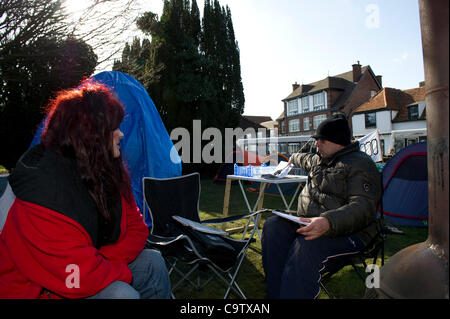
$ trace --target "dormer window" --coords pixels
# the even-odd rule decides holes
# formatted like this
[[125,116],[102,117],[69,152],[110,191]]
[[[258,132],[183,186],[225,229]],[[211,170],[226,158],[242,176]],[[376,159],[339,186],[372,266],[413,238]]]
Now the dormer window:
[[416,104],[417,105],[412,105],[408,107],[408,120],[418,120],[419,118],[418,105]]
[[366,113],[365,116],[365,127],[368,128],[375,128],[376,126],[376,113],[372,112],[373,113]]

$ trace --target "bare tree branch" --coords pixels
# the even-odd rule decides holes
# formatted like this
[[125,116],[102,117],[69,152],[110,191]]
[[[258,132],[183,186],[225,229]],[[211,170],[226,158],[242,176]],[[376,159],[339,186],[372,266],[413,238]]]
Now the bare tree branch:
[[69,19],[69,34],[90,44],[98,56],[98,68],[108,65],[112,65],[113,59],[118,57],[125,43],[137,33],[136,21],[139,15],[142,11],[140,7],[140,2],[136,0],[92,0],[87,6],[78,12],[74,13],[72,19]]
[[26,45],[43,36],[53,36],[65,34],[66,32],[64,21],[65,17],[61,9],[61,3],[57,0],[30,0],[26,1],[14,0],[0,0],[0,51],[5,44]]
[[[86,5],[77,12],[70,10],[69,1],[84,1],[80,0],[0,0],[0,52],[4,59],[7,54],[7,48],[12,46],[18,47],[25,46],[43,37],[56,37],[60,38],[73,37],[84,41],[90,45],[98,57],[98,70],[112,65],[114,59],[119,57],[124,44],[139,33],[136,23],[137,19],[142,12],[140,0],[93,0],[85,1]],[[161,0],[146,0],[150,1],[163,1]]]

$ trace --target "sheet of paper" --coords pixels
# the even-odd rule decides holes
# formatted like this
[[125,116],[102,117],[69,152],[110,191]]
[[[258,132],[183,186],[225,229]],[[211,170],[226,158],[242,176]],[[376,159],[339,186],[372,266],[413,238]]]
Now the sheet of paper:
[[284,161],[280,161],[276,168],[275,167],[275,171],[281,170],[280,171],[287,167],[288,163],[289,162]]
[[301,221],[298,216],[295,216],[281,212],[274,210],[272,210],[272,213],[277,215],[281,217],[289,220],[299,224],[302,225],[309,225],[309,223]]
[[280,166],[280,164],[283,164],[284,166],[281,171],[277,176],[277,177],[282,178],[286,176],[294,165],[292,164],[288,164],[288,162],[286,162],[282,161],[278,166]]
[[265,178],[282,178],[286,176],[287,176],[291,169],[294,165],[292,164],[287,164],[289,163],[285,161],[281,161],[277,166],[275,169],[273,174],[263,174],[262,177]]
[[224,231],[209,227],[202,224],[182,217],[177,215],[173,215],[172,218],[177,221],[184,225],[205,233],[217,235],[228,235],[228,233]]

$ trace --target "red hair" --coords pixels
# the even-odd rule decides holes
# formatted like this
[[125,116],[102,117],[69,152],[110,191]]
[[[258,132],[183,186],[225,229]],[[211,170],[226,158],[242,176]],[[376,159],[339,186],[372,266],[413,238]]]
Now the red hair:
[[108,211],[108,202],[118,198],[121,193],[129,202],[132,198],[130,180],[128,173],[123,165],[122,158],[114,158],[113,143],[113,131],[119,128],[125,113],[122,104],[114,97],[109,89],[103,85],[87,79],[77,88],[59,92],[56,97],[50,102],[48,120],[40,141],[44,146],[55,151],[63,156],[75,159],[81,178],[95,202],[99,211],[105,218],[110,219],[110,215]]

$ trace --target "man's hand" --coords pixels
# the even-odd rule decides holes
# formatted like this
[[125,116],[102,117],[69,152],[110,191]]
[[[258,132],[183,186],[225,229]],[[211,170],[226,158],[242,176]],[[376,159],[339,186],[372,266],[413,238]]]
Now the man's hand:
[[328,231],[330,226],[328,220],[324,217],[320,217],[306,218],[300,217],[300,220],[304,222],[309,222],[310,224],[306,226],[304,226],[300,228],[296,231],[297,233],[305,236],[305,240],[311,240],[316,239],[320,237]]
[[291,155],[288,161],[288,165],[289,164],[293,163],[293,155]]

